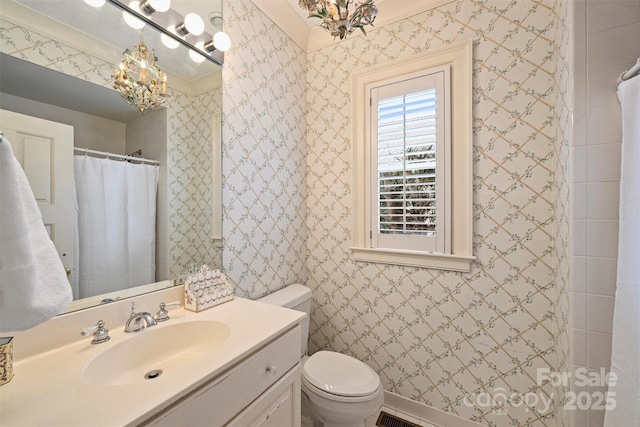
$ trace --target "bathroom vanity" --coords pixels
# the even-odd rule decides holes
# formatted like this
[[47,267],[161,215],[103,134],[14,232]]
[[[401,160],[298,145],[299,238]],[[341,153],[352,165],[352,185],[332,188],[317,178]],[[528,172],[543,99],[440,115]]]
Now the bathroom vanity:
[[[135,333],[124,333],[123,327],[128,315],[130,300],[60,316],[31,330],[15,334],[14,380],[0,388],[0,425],[15,426],[135,426],[139,425],[162,426],[249,426],[296,426],[300,424],[300,321],[304,313],[239,298],[199,313],[193,313],[180,308],[170,310],[170,320]],[[106,343],[91,345],[90,339],[80,337],[79,330],[104,318],[111,338]],[[173,290],[135,298],[136,306],[155,313],[159,301],[168,302],[180,294]]]
[[300,378],[298,350],[300,335],[299,326],[270,342],[267,346],[251,355],[245,360],[193,392],[149,420],[145,424],[155,426],[202,426],[203,422],[208,426],[231,425],[240,427],[253,426],[298,426],[300,422]]

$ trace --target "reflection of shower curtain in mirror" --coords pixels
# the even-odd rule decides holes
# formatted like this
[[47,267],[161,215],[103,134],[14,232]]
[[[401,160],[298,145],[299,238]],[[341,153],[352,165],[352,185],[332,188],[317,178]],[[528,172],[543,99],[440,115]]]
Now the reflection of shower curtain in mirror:
[[76,155],[74,161],[76,187],[78,206],[78,239],[79,249],[78,267],[79,297],[83,298],[155,282],[156,201],[159,166],[134,163]]

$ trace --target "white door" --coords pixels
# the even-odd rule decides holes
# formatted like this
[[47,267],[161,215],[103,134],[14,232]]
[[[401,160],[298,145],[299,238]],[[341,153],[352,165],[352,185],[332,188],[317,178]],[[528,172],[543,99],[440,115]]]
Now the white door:
[[41,211],[44,223],[65,267],[73,270],[74,262],[74,209],[75,205],[74,194],[73,147],[74,130],[73,126],[50,121],[0,109],[0,129],[11,144],[15,155],[25,172]]

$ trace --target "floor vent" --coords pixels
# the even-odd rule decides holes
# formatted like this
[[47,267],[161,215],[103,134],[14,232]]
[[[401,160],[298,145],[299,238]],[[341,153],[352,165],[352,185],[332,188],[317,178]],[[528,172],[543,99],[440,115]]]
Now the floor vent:
[[376,422],[376,426],[383,427],[420,427],[419,425],[402,419],[398,417],[382,411],[381,412]]

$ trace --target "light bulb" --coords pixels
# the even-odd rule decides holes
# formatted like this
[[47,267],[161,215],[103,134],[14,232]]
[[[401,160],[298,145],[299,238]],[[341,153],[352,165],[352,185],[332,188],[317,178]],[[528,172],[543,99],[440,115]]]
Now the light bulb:
[[194,13],[188,13],[185,17],[183,22],[175,27],[178,34],[185,36],[188,34],[199,35],[203,33],[205,27],[204,22],[200,16]]
[[[199,53],[195,51],[190,49],[189,51],[189,55],[192,60],[197,63],[200,63],[204,61],[205,57]],[[204,44],[203,42],[199,42],[195,44],[195,47],[201,50],[204,50]]]
[[231,46],[231,42],[229,36],[224,32],[220,31],[215,34],[213,38],[213,42],[216,49],[221,51],[223,52],[227,51],[230,47]]
[[[161,34],[161,40],[164,45],[169,49],[173,49],[177,48],[180,44],[178,41],[169,36],[165,34]],[[175,26],[170,26],[166,29],[175,35]]]
[[[123,18],[127,24],[131,27],[135,29],[142,29],[145,25],[144,21],[143,21],[129,13],[130,12],[122,11]],[[134,2],[129,3],[129,7],[134,10],[139,11],[139,7],[140,3],[136,1],[132,1]]]
[[106,1],[107,0],[83,0],[89,5],[95,7],[100,7],[104,5]]

